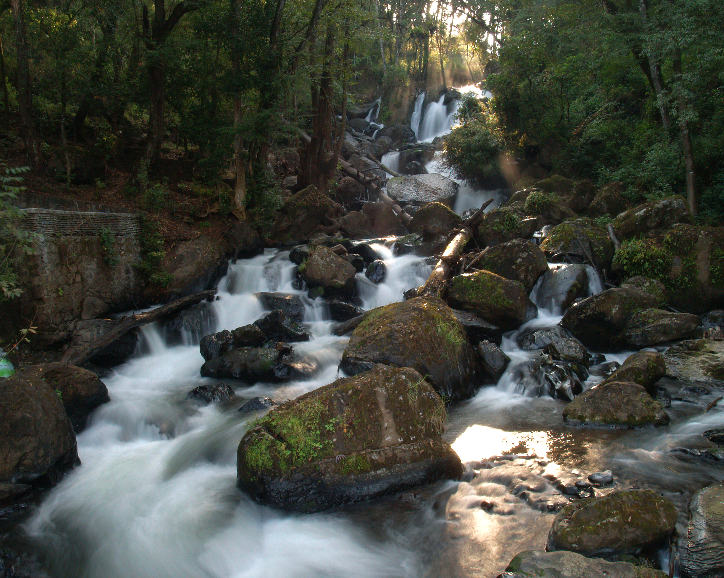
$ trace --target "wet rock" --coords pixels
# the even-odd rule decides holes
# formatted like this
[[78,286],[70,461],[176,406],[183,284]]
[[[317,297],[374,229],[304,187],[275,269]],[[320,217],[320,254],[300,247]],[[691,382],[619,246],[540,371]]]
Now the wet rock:
[[223,231],[223,236],[226,244],[225,251],[232,259],[244,259],[253,257],[259,254],[263,251],[263,244],[257,230],[245,221],[235,221]]
[[306,241],[311,238],[316,231],[323,227],[327,226],[340,215],[341,207],[327,196],[321,193],[312,185],[298,192],[285,202],[280,211],[274,230],[268,232],[271,239],[278,244],[287,245]]
[[711,394],[711,390],[705,387],[693,385],[688,385],[682,387],[672,396],[674,400],[687,402],[690,403],[702,403],[702,398]]
[[561,325],[588,347],[600,351],[617,351],[627,346],[625,328],[631,317],[636,311],[656,307],[661,304],[661,298],[658,294],[641,289],[640,285],[626,283],[617,288],[613,288],[587,298],[571,306],[561,319]]
[[565,311],[573,304],[576,299],[586,297],[589,293],[589,280],[586,266],[581,264],[569,264],[550,269],[544,272],[537,294],[537,302],[552,311]]
[[632,208],[616,216],[613,222],[613,226],[619,239],[623,240],[646,233],[655,229],[667,229],[678,223],[692,224],[693,220],[685,199],[679,195],[649,202]]
[[392,208],[382,202],[366,202],[362,209],[363,213],[367,215],[372,225],[372,234],[377,237],[400,236],[407,234],[407,229],[401,220],[395,213]]
[[[73,351],[81,352],[95,344],[122,321],[110,319],[90,319],[88,320],[79,320],[76,324],[69,349]],[[139,331],[135,329],[125,334],[95,354],[90,360],[93,364],[105,368],[111,368],[124,362],[135,352],[138,342]]]
[[56,484],[66,471],[79,464],[75,434],[60,397],[43,379],[44,366],[29,366],[2,380],[0,391],[0,484],[6,484],[3,494],[18,495],[9,486],[41,484]]
[[649,394],[654,394],[656,389],[655,385],[666,373],[666,366],[664,357],[660,352],[644,351],[640,351],[626,358],[624,363],[609,376],[605,379],[603,383],[614,382],[629,382],[636,383],[644,387]]
[[577,553],[568,551],[552,552],[526,551],[518,554],[510,563],[503,574],[497,578],[528,578],[533,577],[548,578],[666,578],[667,575],[660,571],[632,564],[628,562],[611,562],[596,558],[588,558]]
[[589,219],[582,218],[577,220],[564,222],[552,229],[541,244],[541,248],[550,261],[558,261],[567,256],[577,256],[581,263],[586,263],[591,258],[598,269],[610,270],[611,262],[614,255],[614,246],[605,229],[596,225]]
[[400,142],[414,142],[416,139],[414,132],[409,125],[401,124],[396,125],[388,125],[378,131],[376,138],[389,137],[393,143]]
[[195,388],[187,394],[187,399],[195,400],[207,403],[216,403],[232,399],[235,395],[233,390],[228,384],[216,384],[212,385],[202,385]]
[[387,181],[387,191],[389,196],[397,201],[420,204],[436,202],[451,205],[459,189],[459,185],[451,179],[435,173],[436,174],[428,174],[394,177]]
[[350,253],[359,255],[364,259],[365,263],[370,263],[377,260],[379,260],[383,257],[367,243],[361,243],[353,246],[349,251]]
[[543,377],[547,385],[547,392],[553,397],[567,401],[571,401],[583,391],[583,382],[587,377],[587,373],[582,365],[557,361],[542,364],[541,368]]
[[444,403],[419,374],[410,368],[394,368],[378,365],[369,371],[354,377],[342,379],[281,405],[256,422],[240,441],[237,457],[237,485],[258,501],[286,509],[308,512],[320,511],[347,503],[365,500],[445,478],[459,478],[463,472],[462,464],[450,446],[442,440],[445,418]]
[[[372,236],[372,224],[367,215],[360,211],[350,211],[338,219],[342,231],[348,238],[355,239],[364,239]],[[360,201],[359,205],[361,209],[362,204]]]
[[645,347],[673,340],[685,339],[691,336],[701,323],[697,315],[682,313],[674,313],[658,309],[646,309],[634,313],[626,324],[624,330],[624,336],[628,344],[634,347]]
[[557,339],[544,347],[544,353],[550,355],[553,359],[566,362],[575,362],[583,365],[587,367],[589,365],[590,355],[581,342],[574,338]]
[[270,409],[278,405],[273,400],[267,397],[255,397],[243,404],[238,410],[240,414],[245,415]]
[[434,202],[423,206],[416,212],[408,226],[409,231],[420,235],[424,238],[428,238],[440,235],[450,235],[456,227],[462,223],[462,218],[453,212],[449,207],[438,202]]
[[666,366],[666,376],[683,381],[714,385],[720,385],[724,379],[724,342],[716,340],[708,340],[703,339],[684,341],[667,349],[664,355]]
[[500,347],[502,340],[502,330],[497,326],[490,323],[471,313],[457,309],[452,309],[454,315],[463,327],[470,343],[478,343],[485,340],[490,341]]
[[59,363],[52,363],[37,367],[41,379],[59,395],[75,432],[79,432],[84,429],[89,415],[95,409],[101,405],[110,401],[107,388],[95,373],[83,368]]
[[289,258],[291,262],[297,265],[301,265],[309,256],[309,247],[306,245],[300,245],[292,248],[289,254]]
[[516,340],[521,349],[528,350],[542,349],[554,342],[571,338],[570,335],[566,330],[559,326],[550,327],[528,330],[520,334]]
[[352,265],[326,247],[320,246],[314,248],[309,257],[304,268],[300,267],[300,275],[311,288],[320,287],[324,289],[325,295],[339,295],[352,296],[355,291],[355,280],[356,270]]
[[670,418],[658,401],[654,400],[643,387],[635,383],[619,382],[609,382],[594,387],[577,396],[573,401],[564,408],[563,415],[564,421],[573,424],[630,428],[653,425],[657,426],[669,424]]
[[718,445],[723,446],[724,444],[724,429],[715,429],[711,430],[708,430],[703,433],[704,437],[705,437],[710,441]]
[[474,236],[477,243],[480,247],[492,246],[519,238],[525,239],[530,237],[537,228],[537,224],[533,225],[532,230],[527,230],[531,227],[526,228],[523,223],[523,217],[518,211],[507,207],[499,207],[484,214],[483,219]]
[[365,270],[365,264],[364,260],[361,256],[352,254],[345,254],[341,256],[356,269],[354,270],[358,273]]
[[395,303],[369,311],[353,333],[343,354],[340,367],[348,376],[370,369],[374,364],[381,363],[401,367],[411,367],[427,377],[440,394],[451,401],[466,399],[474,394],[482,378],[481,370],[477,356],[471,346],[463,329],[449,308],[442,300],[431,298],[416,298],[400,303]]
[[715,310],[709,312],[701,318],[701,326],[704,332],[703,338],[707,339],[724,340],[724,310]]
[[225,330],[203,337],[200,342],[200,350],[202,357],[206,360],[210,360],[239,347],[259,347],[265,343],[269,338],[258,326],[250,324],[236,329],[232,331]]
[[298,322],[303,321],[304,315],[304,305],[301,299],[298,295],[274,292],[258,292],[253,295],[258,299],[264,309],[269,310],[281,310],[288,316]]
[[364,310],[348,302],[338,299],[334,299],[328,302],[331,319],[340,322],[344,322],[364,314]]
[[477,349],[481,362],[482,368],[486,375],[496,382],[503,374],[506,368],[510,362],[510,358],[495,344],[489,341],[485,340],[480,342]]
[[717,447],[715,448],[696,449],[686,448],[673,448],[670,453],[686,455],[697,459],[720,464],[724,463],[724,449]]
[[377,260],[370,263],[365,272],[365,276],[371,281],[376,284],[382,283],[385,279],[387,275],[387,268],[383,260]]
[[309,341],[310,337],[309,333],[291,317],[282,310],[274,310],[252,324],[261,330],[268,340],[279,342],[292,342]]
[[690,519],[687,531],[687,538],[681,552],[681,564],[682,578],[711,578],[724,575],[724,485],[718,484],[704,488],[694,495],[689,506]]
[[488,271],[479,271],[475,273],[459,275],[450,280],[447,297],[449,303],[454,307],[459,308],[479,316],[485,320],[498,326],[505,331],[514,329],[536,316],[537,307],[531,302],[522,284],[516,281],[511,281]]
[[606,496],[584,500],[570,504],[562,509],[556,516],[548,538],[547,551],[566,550],[589,556],[619,554],[635,554],[648,547],[663,543],[674,531],[677,517],[675,506],[667,499],[650,490],[625,490],[615,492]]
[[524,287],[526,292],[530,293],[539,277],[549,269],[545,256],[539,247],[530,241],[521,239],[516,239],[511,241],[486,248],[479,257],[475,267],[486,270],[511,280],[519,281]]
[[249,385],[262,381],[275,382],[281,381],[288,373],[283,366],[286,360],[285,352],[272,348],[243,347],[232,350],[212,359],[207,360],[202,366],[200,372],[203,377],[240,379]]
[[594,485],[599,486],[609,485],[613,483],[613,475],[611,471],[607,470],[608,471],[594,473],[588,476],[588,480]]

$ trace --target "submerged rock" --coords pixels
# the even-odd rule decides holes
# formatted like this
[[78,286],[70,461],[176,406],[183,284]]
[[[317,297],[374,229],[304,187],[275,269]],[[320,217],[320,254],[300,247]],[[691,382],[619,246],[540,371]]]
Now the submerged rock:
[[650,490],[626,490],[615,492],[606,496],[578,501],[564,507],[556,516],[549,534],[547,547],[547,551],[564,550],[575,552],[587,556],[596,556],[618,554],[636,554],[645,548],[655,546],[664,542],[674,531],[677,518],[675,506],[669,500]]
[[433,298],[415,298],[401,303],[395,303],[369,311],[353,334],[343,354],[340,366],[347,375],[353,375],[369,369],[378,363],[402,367],[411,367],[428,378],[438,392],[448,400],[455,401],[472,397],[480,383],[482,376],[478,359],[467,338],[466,334],[450,309],[442,300]]
[[666,578],[667,575],[660,571],[640,566],[636,566],[628,562],[611,562],[597,558],[588,558],[575,552],[563,551],[554,552],[524,551],[515,556],[506,569],[498,578],[647,578]]
[[696,493],[689,504],[690,519],[687,531],[687,538],[681,553],[681,562],[682,578],[712,578],[724,575],[724,484],[716,484],[705,488]]
[[237,485],[258,501],[286,509],[308,512],[320,511],[344,504],[368,499],[445,478],[460,478],[463,470],[460,460],[450,446],[442,440],[445,418],[444,403],[419,373],[409,368],[393,368],[379,365],[355,377],[340,379],[278,407],[256,422],[240,441],[237,457]]

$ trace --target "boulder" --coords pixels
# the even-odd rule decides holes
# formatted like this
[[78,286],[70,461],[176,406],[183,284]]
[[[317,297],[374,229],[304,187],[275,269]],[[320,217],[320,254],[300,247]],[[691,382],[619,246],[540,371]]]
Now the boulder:
[[255,397],[244,403],[238,410],[239,414],[246,415],[268,410],[277,405],[278,404],[268,397]]
[[364,118],[353,118],[348,121],[347,125],[355,131],[364,133],[364,131],[368,128],[370,123]]
[[484,247],[495,245],[519,238],[525,239],[530,238],[538,227],[536,222],[532,227],[524,226],[522,215],[517,211],[508,207],[500,207],[486,212],[481,223],[475,233],[474,238],[479,246]]
[[624,184],[620,182],[612,182],[601,187],[596,194],[588,209],[589,216],[594,217],[610,216],[614,217],[628,209],[633,205],[632,201],[624,195],[626,188]]
[[289,317],[298,322],[303,321],[304,315],[304,304],[299,296],[291,294],[274,292],[259,292],[254,294],[261,304],[266,310],[281,310]]
[[257,231],[252,225],[245,221],[236,221],[223,230],[223,236],[226,244],[225,251],[227,255],[234,259],[244,259],[253,257],[259,254],[263,251],[263,244]]
[[580,364],[556,361],[545,355],[540,355],[516,365],[510,371],[510,383],[514,384],[516,393],[530,397],[548,396],[569,401],[582,392],[582,384],[588,375],[584,366]]
[[367,194],[363,185],[351,177],[345,176],[339,183],[332,193],[333,199],[348,210],[352,210],[356,211],[360,210],[363,205],[363,199],[365,199]]
[[542,349],[554,342],[571,338],[570,334],[560,326],[553,326],[526,330],[518,335],[517,342],[521,349],[528,350]]
[[44,485],[57,483],[64,473],[79,463],[76,440],[72,425],[59,395],[43,378],[44,366],[31,366],[16,372],[13,376],[3,379],[0,389],[0,483],[3,487],[2,494],[8,498],[27,490],[28,485]]
[[486,248],[479,257],[475,265],[477,268],[489,271],[510,280],[519,281],[523,286],[527,294],[529,294],[540,276],[548,270],[546,257],[539,247],[530,241],[521,239],[515,239],[511,241]]
[[240,379],[249,386],[261,381],[268,382],[276,382],[287,381],[300,375],[291,365],[290,348],[284,347],[278,349],[271,347],[241,347],[222,354],[205,362],[200,369],[200,373],[203,377]]
[[370,263],[377,260],[380,260],[382,257],[376,250],[371,247],[369,243],[360,243],[354,246],[348,251],[352,254],[355,254],[360,256],[364,259],[365,263]]
[[73,426],[74,431],[79,432],[84,429],[89,415],[97,407],[110,401],[107,388],[95,373],[83,368],[59,363],[51,363],[38,367],[38,373],[42,380],[52,388],[60,397],[67,414]]
[[385,262],[381,260],[376,260],[369,264],[365,272],[365,276],[371,281],[376,284],[382,283],[385,279],[387,275],[387,268]]
[[445,420],[444,403],[421,375],[409,368],[394,368],[378,365],[369,371],[351,378],[343,378],[275,408],[252,425],[239,444],[237,459],[237,485],[258,501],[281,508],[306,512],[321,511],[347,503],[357,502],[445,478],[459,478],[462,473],[460,460],[449,445],[442,440]]
[[510,362],[510,359],[495,343],[485,340],[479,343],[477,349],[483,371],[492,381],[497,382],[503,374],[505,370]]
[[568,505],[559,511],[555,518],[549,534],[547,547],[547,551],[566,550],[588,556],[626,554],[635,554],[646,548],[662,544],[674,532],[677,518],[675,505],[652,490],[634,489],[615,492],[606,496],[578,501]]
[[683,578],[712,578],[724,575],[724,484],[717,484],[704,488],[695,494],[689,505],[690,519],[687,531],[687,538],[681,551],[681,574]]
[[574,362],[582,365],[588,367],[591,356],[581,342],[574,338],[564,338],[554,340],[543,348],[544,352],[549,355],[555,360],[566,362]]
[[321,193],[312,185],[298,192],[285,202],[280,211],[274,231],[270,232],[270,239],[277,243],[289,245],[308,240],[319,229],[328,225],[338,217],[341,211],[341,207],[327,196]]
[[460,323],[465,331],[470,343],[478,343],[486,340],[490,341],[500,347],[502,340],[502,330],[497,326],[492,324],[469,312],[453,309],[453,314]]
[[651,394],[655,392],[655,385],[666,373],[666,366],[664,357],[660,352],[646,351],[640,351],[626,358],[624,363],[609,376],[605,379],[603,383],[612,382],[628,382],[635,383],[642,386]]
[[375,140],[370,147],[370,153],[376,158],[381,159],[383,155],[390,151],[391,146],[393,141],[389,136],[380,136],[378,135]]
[[541,191],[550,195],[555,195],[559,204],[574,213],[581,213],[586,211],[596,196],[596,191],[591,180],[585,180],[577,181],[558,175],[551,175],[551,176],[537,182],[535,186]]
[[453,212],[449,207],[438,202],[434,202],[423,206],[415,213],[407,228],[413,233],[417,233],[426,239],[440,235],[449,236],[462,222],[462,218]]
[[685,339],[691,336],[700,324],[700,316],[684,313],[674,313],[658,309],[648,309],[635,312],[629,319],[624,328],[624,338],[631,347],[647,347],[657,344],[675,340]]
[[459,308],[479,316],[485,320],[498,326],[505,331],[514,329],[536,316],[537,308],[530,300],[524,287],[519,281],[512,281],[485,270],[473,273],[458,275],[450,280],[447,296],[448,302],[454,307]]
[[167,343],[172,344],[178,344],[182,343],[190,337],[190,342],[198,342],[203,336],[208,335],[212,332],[216,324],[216,319],[214,309],[210,302],[203,301],[199,303],[179,312],[171,318],[162,322]]
[[324,294],[329,296],[336,295],[352,296],[355,291],[355,279],[356,271],[355,267],[326,247],[322,246],[317,246],[310,251],[310,255],[306,263],[300,266],[300,275],[311,288],[320,287],[324,289]]
[[653,425],[658,426],[669,424],[670,418],[661,405],[648,394],[643,386],[628,382],[608,382],[593,387],[579,395],[569,404],[564,408],[563,417],[565,422],[580,425],[607,426],[621,428],[630,428]]
[[372,236],[372,224],[368,216],[364,213],[360,211],[351,211],[339,218],[339,223],[342,231],[348,238],[355,239],[365,239]]
[[228,261],[221,243],[202,235],[197,238],[182,242],[171,250],[166,253],[160,265],[161,270],[172,278],[169,284],[164,287],[151,287],[146,292],[148,298],[156,302],[161,301],[170,301],[188,295],[212,288],[228,269]]
[[331,319],[338,322],[343,322],[364,314],[364,310],[348,302],[338,299],[333,299],[327,303],[329,310]]
[[415,134],[411,127],[407,125],[388,125],[378,131],[376,135],[377,140],[383,137],[389,137],[392,143],[405,142],[415,142],[416,139]]
[[536,186],[518,191],[510,200],[511,205],[515,204],[522,207],[525,214],[539,218],[541,223],[554,225],[576,217],[576,213],[569,208],[556,193],[543,192],[539,187],[537,182]]
[[264,332],[256,325],[251,324],[236,329],[232,331],[225,330],[203,337],[200,342],[200,353],[205,360],[209,360],[220,356],[234,349],[241,347],[259,347],[269,339]]
[[[88,320],[79,320],[76,324],[72,334],[72,339],[69,349],[79,353],[85,351],[118,325],[122,321],[111,319],[90,319]],[[126,361],[135,351],[137,346],[139,333],[136,328],[126,333],[93,356],[90,360],[93,364],[106,368],[113,367]]]
[[381,202],[367,203],[363,206],[362,211],[367,216],[371,223],[373,236],[377,237],[398,236],[407,234],[407,230],[401,220],[395,213],[391,207]]
[[206,403],[216,403],[232,399],[235,395],[233,389],[227,384],[216,384],[212,385],[199,385],[187,394],[187,399],[197,400]]
[[683,381],[720,386],[724,378],[724,341],[719,341],[702,339],[684,341],[667,349],[664,355],[666,366],[666,376]]
[[679,195],[649,202],[632,208],[616,216],[613,222],[613,226],[620,241],[643,235],[655,229],[667,229],[678,223],[692,224],[693,220],[685,199]]
[[[266,315],[252,324],[260,329],[268,340],[278,342],[292,342],[309,341],[311,335],[290,316],[282,310],[275,310]],[[241,343],[241,337],[237,333],[234,337],[236,343]]]
[[582,218],[562,223],[552,229],[541,244],[541,248],[550,261],[558,261],[564,256],[576,258],[581,263],[588,263],[590,258],[598,269],[610,270],[611,264],[614,254],[614,246],[605,229],[594,224],[590,219]]
[[387,173],[376,163],[367,158],[367,157],[360,154],[353,154],[348,160],[349,164],[360,172],[368,176],[375,176],[384,179],[387,177]]
[[459,185],[451,179],[439,174],[427,174],[397,177],[390,178],[387,184],[387,192],[390,197],[401,202],[421,204],[435,202],[452,205],[459,189]]
[[430,380],[436,390],[447,400],[456,401],[473,397],[482,377],[479,362],[462,327],[449,308],[442,300],[434,298],[415,298],[407,301],[377,308],[367,313],[352,335],[342,357],[340,368],[349,375],[357,374],[379,363],[401,367],[411,367]]
[[506,569],[498,578],[635,578],[667,578],[667,574],[657,570],[620,561],[612,562],[596,558],[588,558],[577,553],[566,551],[549,552],[531,551],[524,551],[515,556]]
[[617,288],[613,288],[587,298],[571,306],[564,315],[560,323],[589,348],[599,351],[616,351],[625,347],[627,343],[625,328],[631,317],[636,311],[653,308],[662,305],[662,297],[660,291],[649,287],[642,289],[642,284],[638,282],[624,284]]
[[544,272],[537,293],[536,302],[553,312],[564,312],[579,298],[583,298],[589,295],[589,278],[586,266],[581,264],[568,264],[551,268]]

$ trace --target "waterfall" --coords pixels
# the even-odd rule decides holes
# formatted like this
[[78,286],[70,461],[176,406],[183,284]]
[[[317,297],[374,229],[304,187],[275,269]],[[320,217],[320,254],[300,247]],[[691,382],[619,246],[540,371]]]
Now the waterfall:
[[449,113],[448,108],[444,103],[445,97],[443,94],[437,102],[431,102],[426,109],[417,135],[420,142],[428,142],[439,136],[449,133],[455,121],[455,116],[459,104],[459,100],[454,100],[450,107],[451,111]]
[[376,99],[372,107],[368,113],[365,119],[368,122],[373,122],[378,118],[382,97],[378,97],[380,98]]
[[392,151],[384,154],[381,159],[381,163],[396,173],[400,173],[400,152],[396,151]]
[[415,101],[414,109],[411,118],[411,127],[415,134],[416,139],[420,140],[418,133],[422,116],[422,108],[426,94],[423,90],[417,97]]

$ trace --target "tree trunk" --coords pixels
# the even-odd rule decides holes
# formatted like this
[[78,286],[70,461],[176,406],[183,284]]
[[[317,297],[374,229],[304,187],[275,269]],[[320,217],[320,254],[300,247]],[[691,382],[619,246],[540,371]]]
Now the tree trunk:
[[[246,169],[244,161],[243,141],[240,127],[242,118],[242,101],[238,88],[235,88],[233,97],[234,115],[234,151],[235,179],[232,211],[239,220],[245,220],[246,216]],[[234,76],[238,79],[241,75],[241,61],[240,52],[235,43],[238,41],[239,30],[237,9],[238,10],[237,0],[230,0],[230,10],[232,41],[232,60]]]
[[41,167],[43,163],[39,140],[34,123],[32,113],[32,93],[30,77],[28,49],[25,27],[24,10],[22,0],[11,0],[11,7],[16,29],[16,37],[18,68],[18,102],[24,142],[31,165],[35,168]]
[[10,117],[9,98],[7,83],[7,78],[5,65],[3,41],[0,35],[0,79],[2,82],[4,113],[3,127],[6,134],[9,130],[9,121]]
[[672,68],[675,76],[677,109],[681,134],[682,152],[684,157],[686,176],[686,182],[687,200],[691,214],[695,216],[698,214],[698,192],[696,186],[696,178],[695,165],[688,121],[689,105],[687,100],[683,81],[681,48],[677,46],[674,52],[674,56],[672,62]]
[[[668,131],[671,125],[669,112],[665,97],[665,93],[660,64],[657,57],[649,53],[648,58],[651,75],[651,83],[653,87],[664,128]],[[639,0],[639,10],[644,30],[648,30],[650,26],[648,15],[648,11],[647,0]]]

